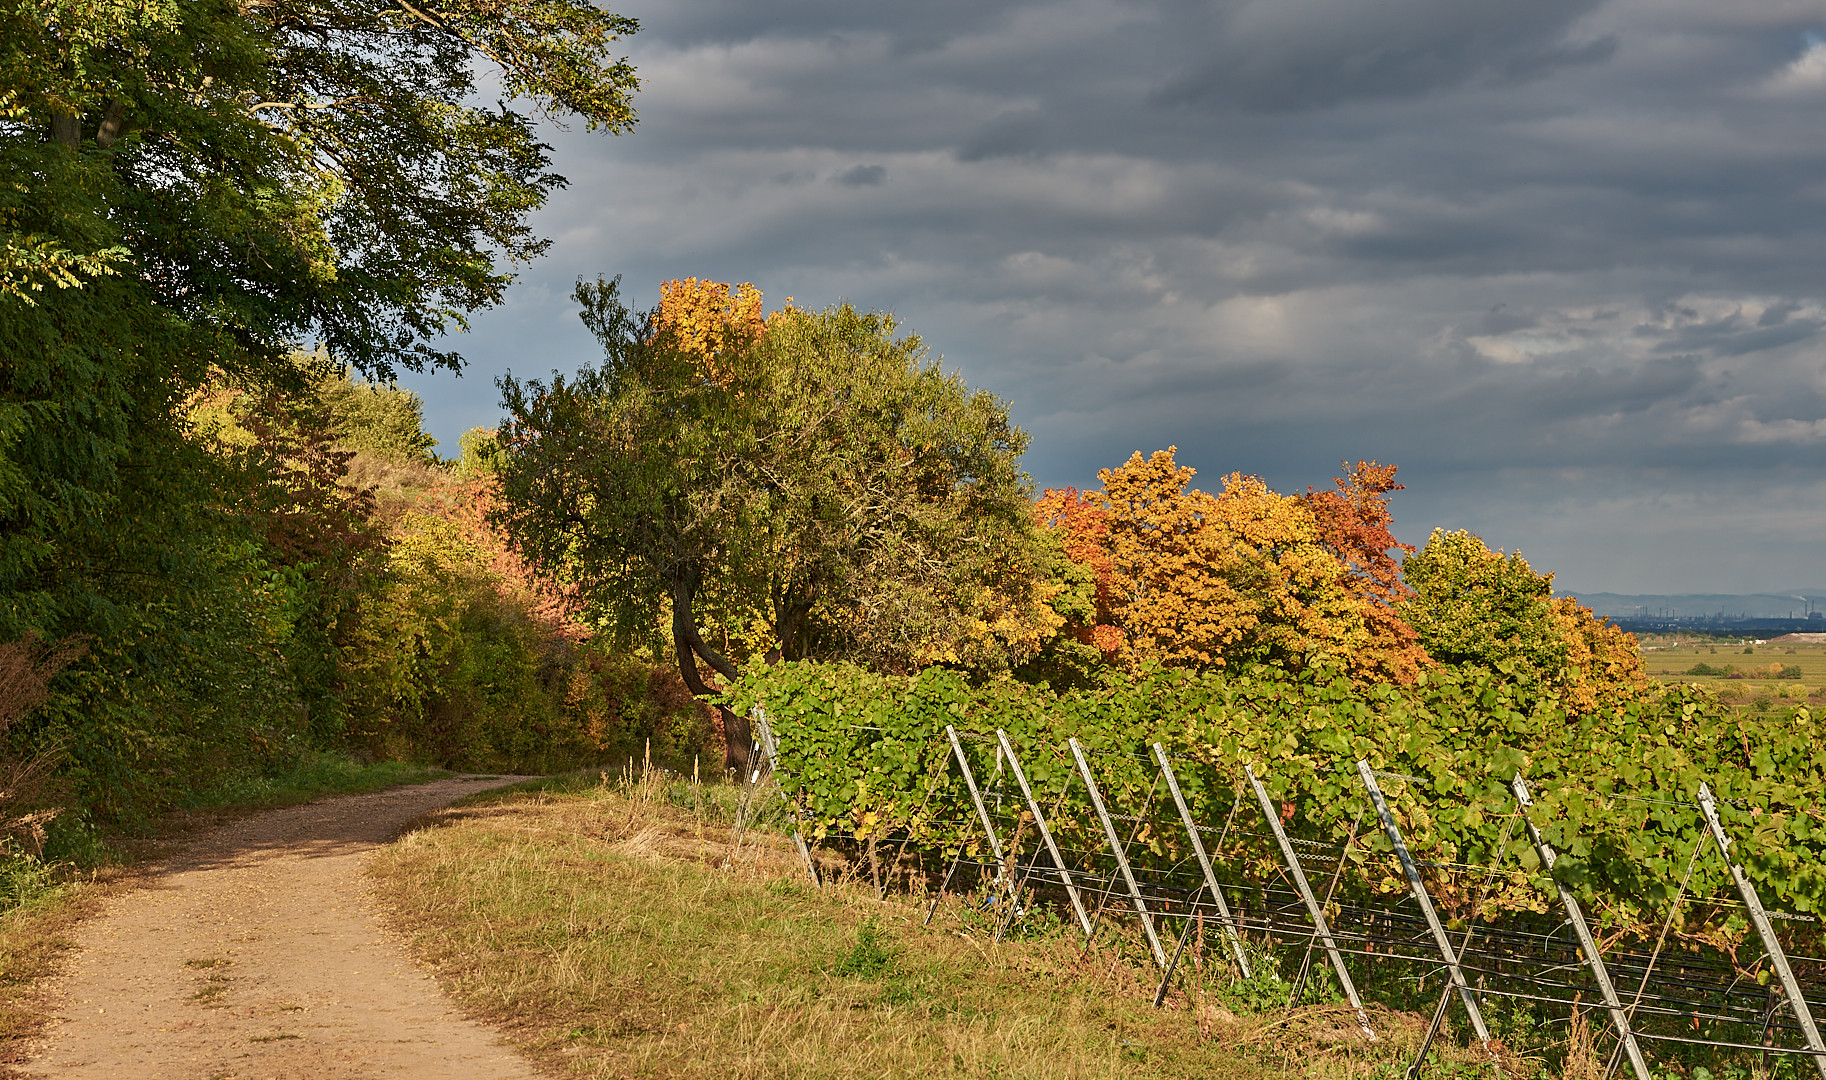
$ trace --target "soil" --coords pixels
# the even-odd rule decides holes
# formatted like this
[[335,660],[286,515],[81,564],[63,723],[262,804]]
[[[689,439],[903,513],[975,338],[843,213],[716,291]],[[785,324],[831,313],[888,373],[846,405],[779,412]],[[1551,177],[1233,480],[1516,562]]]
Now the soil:
[[207,832],[146,873],[144,886],[120,893],[72,934],[80,951],[45,989],[55,1020],[23,1068],[24,1075],[72,1080],[295,1080],[330,1078],[530,1080],[538,1074],[486,1027],[462,1016],[384,927],[381,912],[365,888],[361,869],[368,853],[399,836],[414,820],[465,795],[519,781],[521,777],[463,776],[371,794],[334,798],[261,814]]

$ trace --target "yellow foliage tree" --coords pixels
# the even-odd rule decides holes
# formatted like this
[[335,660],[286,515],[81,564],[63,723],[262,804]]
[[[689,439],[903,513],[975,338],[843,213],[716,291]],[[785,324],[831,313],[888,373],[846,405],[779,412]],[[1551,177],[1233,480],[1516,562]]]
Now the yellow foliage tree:
[[1112,567],[1111,613],[1126,638],[1123,658],[1131,665],[1151,660],[1175,666],[1215,667],[1250,661],[1304,664],[1325,656],[1347,664],[1370,643],[1363,600],[1348,587],[1346,566],[1324,545],[1312,507],[1302,498],[1274,493],[1258,478],[1232,473],[1218,496],[1187,488],[1195,470],[1176,464],[1172,447],[1144,459],[1138,452],[1121,468],[1099,472],[1108,529],[1106,543]]
[[720,384],[728,374],[719,369],[718,357],[731,337],[752,338],[762,335],[766,328],[762,292],[750,283],[733,284],[691,277],[666,281],[661,286],[661,299],[653,323],[654,332],[673,334],[683,351],[703,358],[708,377]]

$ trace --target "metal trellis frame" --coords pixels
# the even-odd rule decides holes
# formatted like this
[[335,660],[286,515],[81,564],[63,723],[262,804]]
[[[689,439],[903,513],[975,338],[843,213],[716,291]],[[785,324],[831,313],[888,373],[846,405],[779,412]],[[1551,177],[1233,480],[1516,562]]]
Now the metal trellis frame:
[[1164,970],[1167,965],[1167,956],[1156,932],[1155,924],[1125,853],[1124,846],[1115,829],[1098,786],[1080,745],[1075,738],[1069,738],[1068,745],[1084,780],[1091,800],[1096,810],[1112,853],[1127,885],[1133,905],[1141,920],[1158,966]]
[[1702,781],[1698,791],[1698,799],[1709,828],[1781,982],[1821,1077],[1826,1079],[1826,1049],[1807,1002],[1755,888],[1742,868],[1730,855],[1731,839],[1725,834],[1710,787]]
[[[1555,878],[1554,883],[1558,895],[1578,938],[1580,946],[1637,1080],[1651,1080],[1649,1069],[1637,1042],[1627,1014],[1618,996],[1577,899],[1565,885]],[[1518,774],[1512,781],[1511,788],[1521,810],[1524,826],[1547,874],[1551,879],[1557,856],[1527,813],[1533,804],[1525,779]]]
[[1465,977],[1458,955],[1452,946],[1420,876],[1419,870],[1367,761],[1359,760],[1358,773],[1370,796],[1384,830],[1393,845],[1414,897],[1419,905],[1438,949],[1448,968],[1478,1039],[1488,1047],[1491,1039],[1476,998],[1476,994]]
[[1349,1002],[1356,1013],[1363,1031],[1373,1041],[1376,1036],[1365,1009],[1347,969],[1322,907],[1313,893],[1290,841],[1265,787],[1251,765],[1244,765],[1244,773],[1254,792],[1281,851],[1285,863],[1314,924],[1315,931],[1324,943],[1329,958]]
[[1091,922],[1073,880],[1046,821],[1044,813],[1035,797],[1005,730],[997,729],[996,736],[1001,749],[1006,756],[1011,773],[1015,778],[1051,856],[1060,879],[1082,928],[1088,938],[1093,934]]

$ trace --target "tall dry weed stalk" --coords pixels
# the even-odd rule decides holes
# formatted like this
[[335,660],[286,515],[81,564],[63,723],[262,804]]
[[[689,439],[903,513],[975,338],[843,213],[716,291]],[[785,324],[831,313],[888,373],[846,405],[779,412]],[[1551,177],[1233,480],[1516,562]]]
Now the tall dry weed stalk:
[[[641,761],[630,759],[624,762],[619,780],[619,787],[623,797],[624,821],[622,825],[622,835],[633,835],[637,830],[637,823],[649,819],[653,807],[666,801],[667,774],[664,769],[653,769],[651,757],[651,741],[649,738]],[[602,774],[604,788],[608,787],[608,773]]]
[[48,700],[50,679],[60,670],[86,653],[86,644],[73,637],[50,647],[31,635],[16,642],[0,643],[0,844],[14,842],[35,857],[43,855],[44,826],[60,812],[59,807],[44,805],[57,755],[55,747],[40,747],[28,752],[16,752],[10,747],[9,729]]
[[1563,1080],[1600,1080],[1606,1072],[1596,1053],[1593,1033],[1585,1010],[1580,1008],[1576,997],[1570,1020],[1567,1052],[1562,1072]]

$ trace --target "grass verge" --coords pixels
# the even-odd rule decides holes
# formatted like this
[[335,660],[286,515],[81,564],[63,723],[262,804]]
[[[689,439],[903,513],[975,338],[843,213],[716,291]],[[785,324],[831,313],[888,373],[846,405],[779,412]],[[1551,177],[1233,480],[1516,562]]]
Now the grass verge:
[[368,793],[399,785],[422,783],[452,775],[449,771],[394,761],[362,763],[340,755],[313,752],[286,771],[270,776],[242,778],[201,793],[189,806],[189,810],[224,809],[254,811],[293,805],[326,796]]
[[1221,987],[1227,976],[1196,971],[1159,1011],[1152,1007],[1153,977],[1131,943],[1109,938],[1089,949],[1055,922],[998,944],[962,903],[922,927],[923,909],[904,896],[878,900],[862,875],[839,867],[822,889],[810,886],[790,844],[773,834],[757,837],[737,865],[726,870],[729,794],[702,796],[690,785],[623,785],[574,777],[481,796],[443,813],[376,856],[369,869],[400,928],[450,993],[472,1013],[493,1023],[547,1072],[568,1077],[1143,1077],[1398,1076],[1417,1045],[1424,1020],[1405,1014],[1378,1014],[1379,1043],[1364,1042],[1348,1009],[1333,1005],[1251,1013]]

